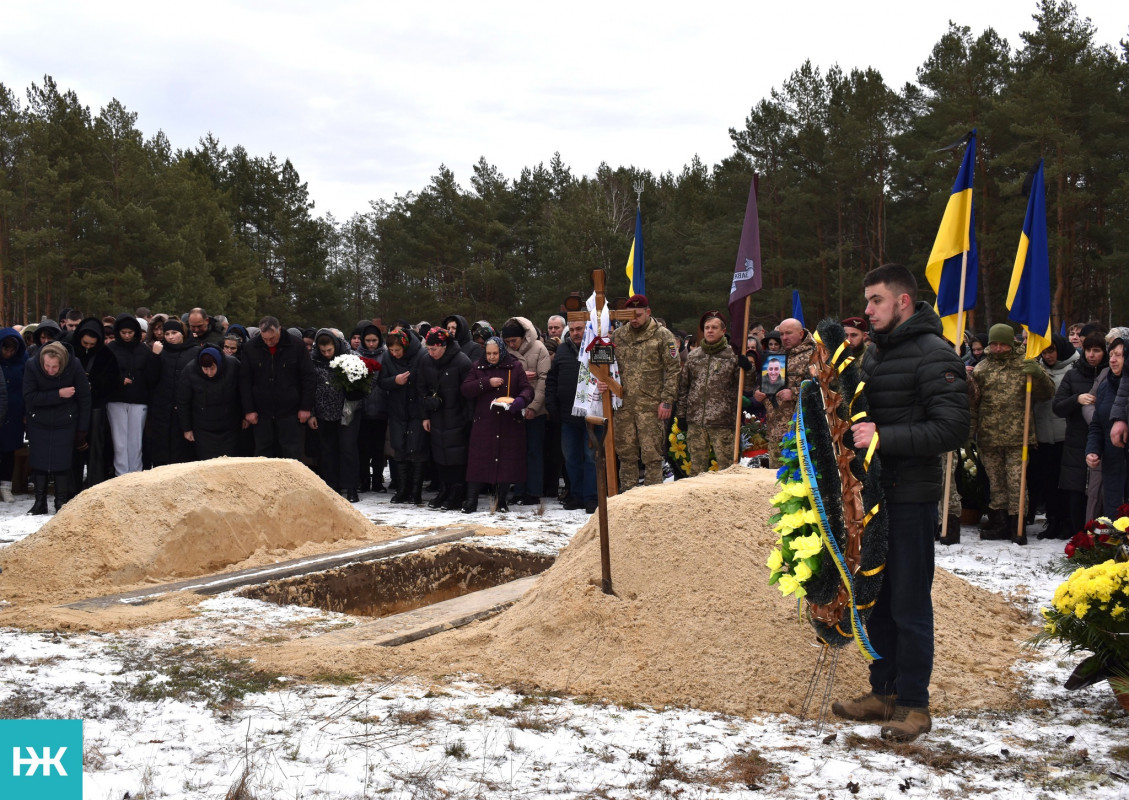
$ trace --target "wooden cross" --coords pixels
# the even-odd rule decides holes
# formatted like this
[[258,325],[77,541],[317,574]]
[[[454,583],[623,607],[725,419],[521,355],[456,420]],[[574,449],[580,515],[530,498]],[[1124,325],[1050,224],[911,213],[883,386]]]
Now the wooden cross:
[[[621,385],[611,377],[610,365],[589,363],[591,373],[607,386],[611,394],[607,392],[602,392],[602,403],[603,415],[607,420],[607,432],[604,438],[605,470],[607,477],[607,494],[612,497],[618,493],[618,479],[614,443],[614,429],[611,393],[622,400],[623,392]],[[591,273],[596,295],[596,310],[602,310],[605,303],[606,272],[602,269],[596,269]],[[634,318],[634,309],[608,310],[611,320],[629,321]],[[587,323],[590,319],[590,313],[586,311],[568,311],[567,318],[568,322],[579,321]]]

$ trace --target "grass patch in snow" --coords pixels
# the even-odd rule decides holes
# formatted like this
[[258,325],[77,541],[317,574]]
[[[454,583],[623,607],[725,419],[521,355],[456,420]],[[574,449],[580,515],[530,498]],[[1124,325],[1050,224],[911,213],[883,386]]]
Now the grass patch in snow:
[[249,659],[231,660],[185,644],[168,648],[134,652],[123,657],[123,665],[119,675],[142,672],[140,679],[117,681],[113,685],[122,696],[131,701],[157,701],[171,699],[187,702],[203,701],[211,709],[225,709],[249,694],[264,692],[278,687],[278,674],[254,669]]

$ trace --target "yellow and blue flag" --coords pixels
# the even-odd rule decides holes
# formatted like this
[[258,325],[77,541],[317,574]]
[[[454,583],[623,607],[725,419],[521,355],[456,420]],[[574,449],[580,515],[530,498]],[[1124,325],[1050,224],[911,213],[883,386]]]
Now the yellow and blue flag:
[[[972,130],[965,138],[967,145],[960,169],[945,210],[939,231],[927,263],[926,277],[937,297],[935,309],[944,324],[944,337],[955,344],[963,338],[963,324],[958,331],[958,318],[962,309],[966,311],[975,307],[977,295],[978,254],[974,228],[973,191],[976,145],[976,130]],[[964,295],[961,303],[961,283],[962,265],[964,269]]]
[[1028,197],[1028,202],[1017,254],[1011,278],[1006,304],[1009,310],[1009,319],[1020,323],[1028,332],[1025,358],[1032,359],[1052,344],[1052,329],[1049,254],[1046,216],[1043,160],[1041,158],[1033,170]]
[[629,283],[629,297],[635,295],[645,295],[645,279],[641,211],[637,206],[635,230],[634,237],[626,266],[626,273]]

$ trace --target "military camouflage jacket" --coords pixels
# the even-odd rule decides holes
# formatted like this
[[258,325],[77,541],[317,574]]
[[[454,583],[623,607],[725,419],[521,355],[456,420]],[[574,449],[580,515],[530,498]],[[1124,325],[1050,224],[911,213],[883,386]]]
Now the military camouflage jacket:
[[691,424],[712,427],[734,427],[736,422],[737,394],[740,372],[735,353],[729,345],[723,341],[721,350],[714,354],[706,353],[706,347],[698,347],[691,351],[681,373],[677,414]]
[[657,408],[659,403],[673,404],[677,398],[680,370],[680,362],[677,343],[673,334],[651,318],[646,325],[637,331],[628,324],[622,326],[613,333],[612,338],[620,371],[624,405],[631,406],[639,403],[652,404]]
[[[1010,352],[1001,356],[988,355],[977,365],[971,375],[976,388],[970,394],[971,433],[981,447],[1022,447],[1025,412],[1026,375],[1023,370],[1024,360],[1018,353]],[[1054,383],[1044,370],[1040,369],[1032,378],[1032,404],[1050,398],[1054,393]],[[1029,444],[1037,441],[1033,423],[1028,436]]]

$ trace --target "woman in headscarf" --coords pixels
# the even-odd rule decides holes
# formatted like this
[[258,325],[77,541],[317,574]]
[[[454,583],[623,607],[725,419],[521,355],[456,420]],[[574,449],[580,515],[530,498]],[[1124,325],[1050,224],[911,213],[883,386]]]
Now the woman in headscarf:
[[[387,396],[380,386],[378,380],[373,380],[371,391],[364,401],[358,440],[360,464],[360,476],[359,491],[363,493],[372,491],[382,493],[386,491],[383,481],[385,462],[385,446],[387,426]],[[379,327],[370,322],[361,330],[361,345],[357,352],[361,357],[380,362],[384,352],[383,335]]]
[[93,486],[106,480],[111,476],[112,459],[106,410],[107,399],[120,383],[120,375],[117,360],[105,344],[101,319],[89,317],[80,322],[73,335],[72,344],[75,357],[84,370],[90,385],[91,399],[91,422],[88,435],[89,447],[76,453],[74,471],[76,491],[83,488],[83,469],[85,465],[86,487]]
[[467,450],[470,428],[470,405],[459,391],[464,378],[471,368],[471,361],[461,350],[458,341],[442,328],[433,326],[425,337],[429,359],[424,362],[423,376],[424,380],[423,396],[428,418],[424,424],[430,435],[432,461],[442,485],[440,492],[427,504],[432,508],[460,509],[465,496]]
[[240,432],[249,425],[244,419],[239,382],[240,362],[233,356],[221,354],[216,348],[208,346],[199,350],[194,363],[185,369],[178,384],[177,410],[184,439],[194,448],[196,460],[206,460],[223,456],[236,456],[239,451]]
[[467,471],[467,498],[461,509],[465,513],[476,512],[482,485],[495,485],[496,511],[508,511],[507,497],[512,484],[524,482],[526,475],[526,424],[524,412],[534,397],[534,390],[527,377],[523,362],[509,352],[501,338],[492,336],[484,345],[484,355],[465,376],[460,392],[474,402],[473,420],[469,444]]
[[153,392],[148,415],[153,466],[190,462],[194,455],[194,450],[185,438],[177,408],[178,389],[184,370],[196,362],[201,347],[191,337],[187,337],[183,324],[177,318],[171,318],[164,325],[164,345],[158,357],[160,368],[160,378]]
[[29,513],[39,515],[48,513],[46,500],[49,476],[53,475],[55,484],[54,510],[59,510],[73,493],[71,474],[74,450],[85,448],[89,428],[91,412],[89,383],[81,366],[62,343],[50,342],[40,347],[35,358],[28,362],[25,372],[23,390],[26,411],[29,446],[29,465],[35,490],[35,502]]
[[[360,502],[357,487],[359,476],[359,462],[357,437],[362,413],[359,406],[363,398],[353,399],[334,382],[331,363],[336,357],[349,352],[349,346],[331,330],[322,328],[315,334],[312,358],[317,377],[315,392],[314,413],[306,423],[317,434],[319,445],[319,474],[326,483],[352,503]],[[346,402],[355,404],[347,409]]]
[[386,350],[382,357],[378,383],[388,397],[388,437],[397,466],[399,488],[389,502],[422,504],[422,489],[425,468],[430,452],[429,436],[423,424],[426,414],[422,402],[423,365],[428,356],[421,346],[418,336],[409,327],[389,333],[386,339]]

